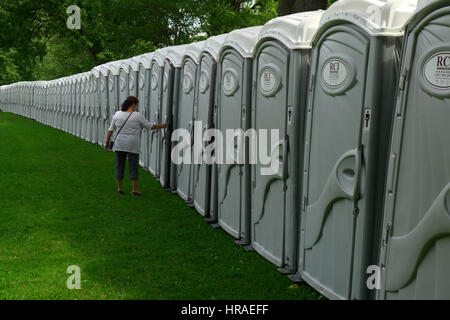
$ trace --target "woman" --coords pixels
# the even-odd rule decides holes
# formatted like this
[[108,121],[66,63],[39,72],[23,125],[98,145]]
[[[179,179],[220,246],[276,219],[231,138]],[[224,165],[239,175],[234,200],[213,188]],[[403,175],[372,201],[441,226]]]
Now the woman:
[[139,196],[143,195],[138,190],[138,177],[139,155],[141,129],[144,128],[151,130],[166,128],[167,124],[153,124],[149,121],[140,113],[136,111],[139,104],[137,97],[129,96],[123,103],[121,107],[121,111],[116,112],[109,127],[106,141],[105,150],[108,151],[111,137],[114,131],[118,130],[112,149],[115,153],[116,159],[116,168],[115,173],[118,189],[117,194],[124,194],[122,187],[126,158],[128,158],[130,179],[132,180],[132,195]]

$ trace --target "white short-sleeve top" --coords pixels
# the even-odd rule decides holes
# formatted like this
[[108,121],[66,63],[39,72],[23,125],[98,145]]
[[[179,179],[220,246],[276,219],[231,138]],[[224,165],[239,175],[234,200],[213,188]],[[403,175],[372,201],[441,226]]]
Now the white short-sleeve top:
[[[139,154],[141,130],[144,128],[150,130],[154,124],[146,119],[141,113],[135,112],[130,116],[130,113],[125,111],[117,111],[114,115],[110,126],[108,130],[117,132],[121,129],[120,134],[115,138],[113,147],[112,151],[120,151],[134,153]],[[122,128],[122,127],[125,122],[125,126]],[[126,121],[129,116],[131,117]]]

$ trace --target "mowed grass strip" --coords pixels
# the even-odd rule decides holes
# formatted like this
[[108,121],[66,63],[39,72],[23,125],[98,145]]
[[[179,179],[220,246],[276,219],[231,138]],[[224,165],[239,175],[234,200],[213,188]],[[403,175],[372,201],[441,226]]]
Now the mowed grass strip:
[[[130,182],[125,180],[126,196],[115,195],[114,154],[104,152],[99,146],[88,143],[66,133],[13,114],[0,111],[0,299],[315,299],[320,297],[310,287],[294,285],[271,264],[254,252],[247,252],[234,244],[232,237],[221,230],[216,230],[206,223],[196,211],[186,206],[180,197],[162,189],[157,181],[148,172],[140,171],[140,188],[145,196],[141,198],[129,196]],[[69,275],[65,272],[71,264],[81,267],[81,290],[68,290],[66,284]]]

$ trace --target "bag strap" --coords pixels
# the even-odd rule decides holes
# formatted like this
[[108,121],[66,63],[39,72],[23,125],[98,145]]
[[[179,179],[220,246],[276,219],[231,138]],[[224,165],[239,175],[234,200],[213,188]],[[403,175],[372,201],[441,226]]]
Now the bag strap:
[[134,112],[134,110],[127,118],[122,126],[116,135],[116,139],[117,137],[120,133],[128,120]]

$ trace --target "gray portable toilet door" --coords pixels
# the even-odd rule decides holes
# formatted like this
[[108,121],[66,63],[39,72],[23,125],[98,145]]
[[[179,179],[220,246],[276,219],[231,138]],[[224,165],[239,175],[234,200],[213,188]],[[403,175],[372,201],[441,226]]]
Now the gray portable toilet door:
[[[151,70],[150,89],[150,121],[156,124],[159,124],[161,120],[161,106],[162,82],[162,68],[155,62],[153,62]],[[160,130],[153,130],[149,132],[149,170],[155,178],[159,178],[160,152],[159,148],[160,140]]]
[[108,106],[109,122],[107,125],[108,128],[110,124],[116,111],[118,111],[118,80],[118,76],[115,75],[111,73],[109,73],[108,78]]
[[99,132],[100,126],[101,128],[100,121],[101,119],[100,114],[100,112],[101,114],[99,100],[100,102],[99,95],[99,78],[98,78],[94,76],[92,82],[93,80],[92,99],[92,106],[93,113],[92,111],[93,117],[93,128],[91,136],[91,142],[95,144],[99,144],[101,134]]
[[353,228],[355,204],[358,205],[361,168],[361,148],[362,116],[365,100],[365,92],[370,40],[354,27],[338,26],[328,29],[322,36],[313,51],[313,61],[311,73],[314,81],[308,108],[305,159],[304,193],[306,205],[302,222],[303,278],[307,277],[310,284],[323,287],[328,296],[349,300],[351,293],[354,239],[357,230]]
[[107,80],[107,76],[100,74],[99,92],[99,96],[100,102],[99,102],[101,110],[101,118],[100,116],[101,124],[99,129],[99,133],[102,134],[100,138],[102,143],[105,143],[106,139],[106,132],[108,128],[108,122],[109,118],[108,109],[108,95]]
[[387,182],[381,258],[382,267],[382,284],[379,299],[450,299],[450,235],[450,83],[450,6],[442,8],[429,8],[436,11],[427,14],[423,19],[408,32],[402,68],[403,78],[401,82],[394,125]]
[[171,192],[176,192],[177,186],[177,170],[178,170],[176,161],[172,161],[172,153],[174,147],[177,143],[176,141],[172,141],[173,132],[178,129],[178,114],[180,106],[180,98],[182,90],[182,83],[183,79],[182,74],[182,67],[178,67],[174,69],[174,74],[172,100],[172,113],[171,117],[172,121],[171,124],[169,140],[170,146],[171,151],[169,156],[170,158],[170,180],[169,187]]
[[171,140],[172,118],[172,105],[173,99],[174,77],[174,66],[166,60],[164,64],[163,83],[161,113],[162,117],[161,122],[168,125],[167,129],[162,129],[160,133],[160,148],[161,152],[160,173],[160,182],[163,188],[169,187],[170,180],[171,154]]
[[183,82],[179,89],[181,90],[180,98],[177,117],[178,128],[186,130],[189,135],[190,141],[185,141],[181,142],[181,136],[179,142],[176,142],[176,145],[183,143],[182,147],[178,155],[182,159],[187,159],[177,166],[177,192],[185,201],[192,202],[193,199],[192,194],[193,191],[191,186],[193,161],[192,157],[193,151],[192,147],[193,135],[193,113],[195,101],[195,94],[197,83],[197,64],[190,58],[186,58],[183,65]]
[[90,142],[92,142],[93,130],[93,101],[92,97],[93,97],[92,91],[93,87],[92,78],[92,74],[89,78],[88,82],[87,93],[87,115],[88,119],[87,123],[86,140]]
[[203,142],[203,138],[206,130],[211,128],[213,120],[215,86],[216,68],[216,61],[208,54],[203,54],[199,66],[199,78],[198,89],[195,91],[198,96],[198,102],[194,111],[194,125],[201,125],[201,127],[194,128],[194,136],[196,130],[201,133],[202,139],[202,146],[199,150],[199,154],[195,155],[196,149],[195,143],[200,141],[194,141],[193,149],[194,153],[194,161],[197,156],[199,164],[194,164],[194,174],[193,178],[194,192],[194,205],[197,211],[203,216],[208,218],[210,210],[210,197],[211,165],[205,163],[203,155],[204,148],[210,143]]
[[123,69],[120,70],[119,79],[119,108],[128,96],[129,94],[129,74]]
[[[252,213],[252,245],[258,253],[279,267],[284,266],[284,250],[286,203],[285,199],[286,171],[287,148],[285,147],[286,123],[288,108],[288,97],[290,52],[280,43],[273,41],[266,41],[258,50],[256,54],[254,77],[256,84],[252,113],[252,126],[260,134],[261,130],[267,130],[267,136],[264,142],[259,134],[258,153],[262,152],[261,148],[264,143],[266,150],[264,154],[273,160],[278,160],[280,164],[277,172],[271,169],[269,164],[263,164],[259,156],[257,160],[257,164],[253,166],[252,181],[253,186]],[[272,129],[279,132],[279,140],[277,144],[271,144]],[[278,148],[278,159],[273,159],[271,155],[275,155],[276,148]]]
[[[75,119],[76,117],[75,126],[75,135],[80,138],[81,130],[81,113],[80,106],[81,104],[80,100],[80,96],[81,86],[80,79],[76,79],[75,90],[75,100],[76,98],[75,105]],[[44,95],[44,99],[48,96]]]
[[78,92],[77,96],[78,102],[77,104],[78,108],[78,136],[80,139],[82,134],[82,130],[83,124],[82,126],[83,118],[83,110],[82,101],[83,91],[82,87],[83,87],[81,78],[80,80],[79,78],[78,85]]
[[87,125],[87,85],[84,80],[81,80],[81,106],[80,104],[81,112],[81,133],[80,135],[83,140],[86,137]]
[[[224,138],[222,150],[223,159],[223,164],[218,164],[218,177],[217,181],[218,187],[218,217],[219,223],[223,229],[236,238],[240,238],[241,232],[242,196],[244,192],[242,186],[242,162],[238,162],[238,152],[244,152],[243,145],[245,144],[237,138],[232,141],[226,141],[226,129],[243,129],[242,116],[243,111],[242,106],[246,103],[243,101],[244,59],[234,50],[229,49],[223,53],[219,66],[218,91],[217,128],[221,131]],[[226,157],[229,152],[233,152],[235,161],[234,163],[226,163]],[[232,151],[226,148],[227,144],[233,147]]]
[[[149,110],[148,100],[149,80],[150,70],[145,68],[142,64],[140,66],[137,78],[138,80],[137,91],[137,95],[139,102],[139,110],[148,121]],[[144,128],[141,134],[140,159],[140,165],[144,168],[148,169],[148,138],[149,132]]]

